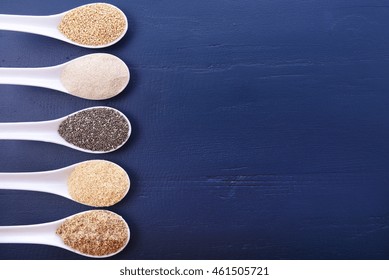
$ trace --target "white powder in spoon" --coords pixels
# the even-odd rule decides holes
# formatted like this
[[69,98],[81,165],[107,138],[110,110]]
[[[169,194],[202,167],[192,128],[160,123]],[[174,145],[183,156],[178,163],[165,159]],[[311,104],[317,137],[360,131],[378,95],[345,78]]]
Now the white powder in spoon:
[[93,100],[101,100],[110,98],[120,93],[128,84],[130,76],[128,68],[124,62],[117,57],[113,55],[101,53],[83,56],[66,64],[61,74],[61,81],[63,85],[70,94],[83,98]]

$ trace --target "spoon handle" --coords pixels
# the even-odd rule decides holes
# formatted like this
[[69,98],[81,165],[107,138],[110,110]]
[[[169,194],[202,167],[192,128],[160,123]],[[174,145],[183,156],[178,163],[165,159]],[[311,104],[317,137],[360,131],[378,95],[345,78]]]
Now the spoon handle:
[[0,189],[14,190],[35,191],[50,193],[60,195],[65,197],[70,198],[66,185],[67,185],[67,179],[73,169],[66,168],[64,171],[63,169],[48,171],[41,172],[7,173],[0,173]]
[[60,33],[57,29],[57,27],[60,22],[62,17],[58,15],[44,16],[38,16],[16,15],[10,15],[0,14],[0,30],[16,31],[36,34],[53,37],[53,34],[56,34],[60,35]]
[[59,64],[59,66],[46,67],[36,68],[0,68],[0,84],[4,84],[21,85],[41,87],[50,88],[56,90],[67,92],[67,91],[61,82],[60,77],[62,69]]
[[37,244],[42,244],[51,245],[58,244],[60,237],[56,236],[55,232],[57,227],[59,226],[59,221],[33,225],[13,226],[0,226],[0,243],[14,243]]
[[0,139],[13,140],[27,140],[49,142],[54,137],[58,138],[58,131],[59,123],[55,121],[28,122],[3,123],[0,123]]

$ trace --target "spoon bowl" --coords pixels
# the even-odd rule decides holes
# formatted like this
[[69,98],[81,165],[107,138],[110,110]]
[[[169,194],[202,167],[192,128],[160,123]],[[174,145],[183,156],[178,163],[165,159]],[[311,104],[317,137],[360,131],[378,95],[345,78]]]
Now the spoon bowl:
[[[104,160],[90,160],[71,165],[60,169],[40,172],[24,172],[4,173],[0,173],[0,189],[14,190],[31,191],[44,192],[53,194],[64,197],[82,204],[95,207],[95,205],[84,203],[72,197],[69,191],[69,185],[68,181],[71,175],[78,166],[85,166],[86,163],[92,164],[96,162],[103,162],[111,165],[115,167],[115,169],[120,170],[121,174],[125,174],[125,179],[128,183],[125,191],[120,198],[116,199],[116,203],[122,200],[127,194],[130,188],[130,179],[126,171],[118,165],[112,162]],[[98,178],[100,174],[87,174]],[[112,206],[112,204],[107,206]]]
[[96,53],[82,56],[62,64],[48,67],[30,68],[0,68],[0,84],[6,84],[32,86],[52,89],[85,99],[92,100],[102,100],[114,97],[123,91],[128,84],[130,79],[130,72],[126,64],[119,58],[113,55],[104,53]]
[[122,247],[113,253],[104,255],[97,255],[85,254],[65,244],[61,237],[56,232],[59,227],[67,220],[79,215],[97,210],[89,210],[55,221],[46,223],[29,225],[11,226],[0,226],[0,243],[30,244],[34,244],[49,245],[62,248],[86,257],[97,258],[105,258],[113,256],[119,253],[127,246],[130,239],[130,230],[128,225],[122,217],[108,210],[103,210],[118,216],[125,224],[128,237]]
[[[113,108],[104,106],[97,106],[95,107],[90,107],[73,113],[64,117],[48,121],[30,122],[0,123],[0,139],[11,140],[26,140],[48,142],[66,146],[73,149],[84,152],[98,154],[112,152],[122,147],[129,139],[131,132],[131,123],[123,113]],[[126,138],[122,140],[120,144],[109,150],[92,150],[79,147],[65,140],[59,133],[60,125],[66,120],[71,117],[83,112],[95,109],[107,109],[120,115],[123,120],[127,123],[128,131]],[[86,140],[90,135],[84,135]]]
[[[70,10],[57,14],[45,16],[37,16],[15,15],[8,15],[0,14],[0,30],[16,31],[37,34],[53,38],[78,46],[88,48],[103,48],[108,47],[116,43],[122,39],[128,30],[128,21],[126,16],[120,9],[113,5],[105,3],[93,3],[80,6]],[[95,4],[102,4],[119,12],[124,21],[124,27],[122,32],[119,37],[109,43],[98,45],[90,45],[78,43],[70,39],[60,32],[59,27],[64,17],[70,13]]]

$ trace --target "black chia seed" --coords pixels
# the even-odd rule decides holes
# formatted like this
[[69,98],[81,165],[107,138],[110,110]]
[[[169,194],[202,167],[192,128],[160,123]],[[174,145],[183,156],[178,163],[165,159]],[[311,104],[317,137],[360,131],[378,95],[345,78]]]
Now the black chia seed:
[[58,130],[59,134],[68,142],[80,148],[93,151],[108,151],[116,149],[126,141],[129,135],[129,126],[127,121],[120,113],[113,109],[107,108],[94,108],[85,110],[70,116],[61,123]]

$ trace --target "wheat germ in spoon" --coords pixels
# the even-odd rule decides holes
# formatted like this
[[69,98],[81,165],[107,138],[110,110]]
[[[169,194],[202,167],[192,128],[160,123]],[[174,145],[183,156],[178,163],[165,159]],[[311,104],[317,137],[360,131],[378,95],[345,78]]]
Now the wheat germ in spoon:
[[118,42],[125,34],[128,28],[128,22],[126,16],[120,9],[113,5],[105,3],[93,3],[84,5],[59,14],[43,16],[8,15],[0,14],[0,30],[18,31],[42,35],[58,39],[78,46],[90,48],[101,48],[110,46]]
[[110,257],[122,251],[127,245],[130,239],[130,230],[128,225],[124,219],[116,213],[106,210],[90,210],[73,215],[57,221],[39,224],[14,226],[0,226],[0,243],[38,244],[49,245],[59,247],[87,257],[100,258],[105,258]]

